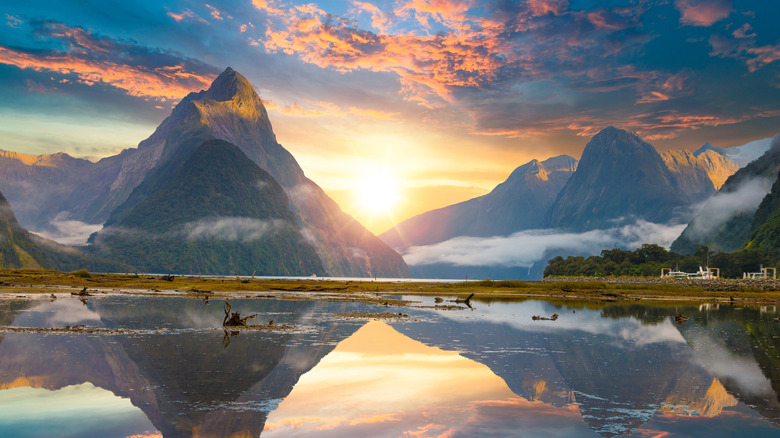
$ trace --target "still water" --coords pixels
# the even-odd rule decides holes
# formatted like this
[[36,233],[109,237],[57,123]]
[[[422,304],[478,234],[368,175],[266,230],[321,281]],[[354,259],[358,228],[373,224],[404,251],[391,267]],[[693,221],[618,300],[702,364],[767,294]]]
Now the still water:
[[[205,302],[181,297],[95,296],[83,301],[63,295],[56,299],[0,299],[0,326],[55,328],[82,324],[88,328],[122,329],[103,333],[22,333],[0,330],[0,437],[76,436],[80,437],[301,436],[334,437],[610,437],[615,436],[780,437],[780,322],[776,308],[573,303],[559,304],[535,300],[504,302],[472,301],[473,309],[451,310],[434,309],[433,298],[405,297],[418,307],[379,307],[367,304],[266,299],[231,299],[232,307],[243,315],[258,313],[253,323],[295,326],[293,330],[224,332],[222,301]],[[409,315],[403,318],[368,320],[343,314],[389,312]],[[534,315],[548,316],[558,313],[558,320],[532,320]],[[692,318],[676,325],[676,311]]]

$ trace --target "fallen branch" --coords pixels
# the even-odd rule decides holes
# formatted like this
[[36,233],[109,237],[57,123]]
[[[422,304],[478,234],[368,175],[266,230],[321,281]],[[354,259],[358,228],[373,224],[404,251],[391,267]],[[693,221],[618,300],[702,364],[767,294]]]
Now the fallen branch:
[[231,306],[226,299],[224,308],[225,314],[222,326],[228,327],[247,326],[247,320],[251,319],[257,316],[257,313],[243,318],[240,317],[240,312],[230,312]]

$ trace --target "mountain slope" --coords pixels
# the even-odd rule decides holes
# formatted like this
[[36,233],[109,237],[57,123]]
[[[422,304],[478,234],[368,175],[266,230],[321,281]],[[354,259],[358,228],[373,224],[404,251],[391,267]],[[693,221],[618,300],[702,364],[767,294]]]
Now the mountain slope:
[[281,186],[234,145],[220,140],[210,140],[203,143],[184,160],[169,160],[169,165],[162,167],[159,173],[167,178],[146,179],[137,190],[147,195],[129,208],[117,208],[120,214],[110,217],[104,229],[92,238],[95,251],[103,257],[119,260],[141,271],[189,274],[323,275],[324,271],[315,250],[300,233],[294,216],[288,207],[289,201]]
[[85,268],[92,270],[109,271],[124,270],[124,265],[91,257],[82,253],[80,249],[64,246],[31,233],[19,225],[9,203],[0,192],[0,268],[16,269],[20,268],[31,269],[54,269],[69,271]]
[[774,183],[770,192],[762,201],[755,213],[751,226],[751,231],[749,241],[746,245],[750,248],[760,248],[770,255],[771,259],[776,260],[780,259],[780,175]]
[[577,159],[564,155],[540,162],[535,159],[515,169],[507,180],[495,187],[490,193],[467,201],[424,213],[404,221],[379,237],[393,248],[404,248],[441,242],[457,236],[470,236],[483,237],[510,234],[517,231],[541,227],[544,222],[545,214],[560,190],[577,167]]
[[770,190],[780,171],[780,135],[776,135],[769,150],[759,158],[751,162],[728,178],[718,193],[705,203],[700,213],[692,219],[681,235],[671,246],[671,250],[680,253],[692,253],[695,248],[707,245],[710,249],[730,252],[743,247],[750,238],[755,214],[761,202]]
[[619,219],[634,216],[653,222],[665,223],[676,214],[676,210],[687,207],[707,190],[689,188],[681,191],[673,175],[653,146],[643,141],[635,134],[609,126],[597,134],[586,145],[577,169],[560,193],[550,209],[547,225],[551,227],[578,230],[609,228]]

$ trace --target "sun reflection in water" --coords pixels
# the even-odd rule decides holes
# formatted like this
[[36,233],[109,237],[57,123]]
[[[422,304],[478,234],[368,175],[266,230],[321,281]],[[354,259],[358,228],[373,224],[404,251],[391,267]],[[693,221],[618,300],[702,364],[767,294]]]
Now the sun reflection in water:
[[[454,434],[489,429],[493,434],[504,428],[515,431],[520,423],[528,430],[548,428],[588,433],[577,406],[556,407],[545,403],[529,401],[514,394],[503,381],[486,366],[466,358],[455,352],[428,346],[404,336],[383,322],[373,320],[342,342],[315,367],[300,378],[290,394],[268,418],[262,436],[293,436],[309,434],[320,436],[450,436]],[[569,433],[555,433],[554,436],[565,436]]]

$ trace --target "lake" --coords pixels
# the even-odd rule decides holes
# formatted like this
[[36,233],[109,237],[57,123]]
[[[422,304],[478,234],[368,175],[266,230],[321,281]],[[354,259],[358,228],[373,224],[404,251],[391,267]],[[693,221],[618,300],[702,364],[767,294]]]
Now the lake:
[[[707,305],[571,302],[560,303],[538,300],[472,301],[470,309],[461,304],[459,310],[436,309],[433,297],[391,296],[413,302],[411,307],[379,306],[364,303],[261,298],[229,299],[233,309],[245,316],[257,313],[251,324],[274,324],[279,330],[222,330],[223,301],[168,296],[98,295],[83,300],[60,293],[56,298],[0,298],[0,367],[0,435],[6,437],[189,437],[300,436],[345,437],[611,437],[616,435],[721,437],[780,436],[780,324],[777,309]],[[104,329],[100,332],[15,331],[6,327],[59,328],[76,325]],[[355,317],[363,313],[385,314],[377,319]],[[690,319],[679,324],[673,319],[678,312]],[[535,320],[533,316],[552,317],[556,320]]]

